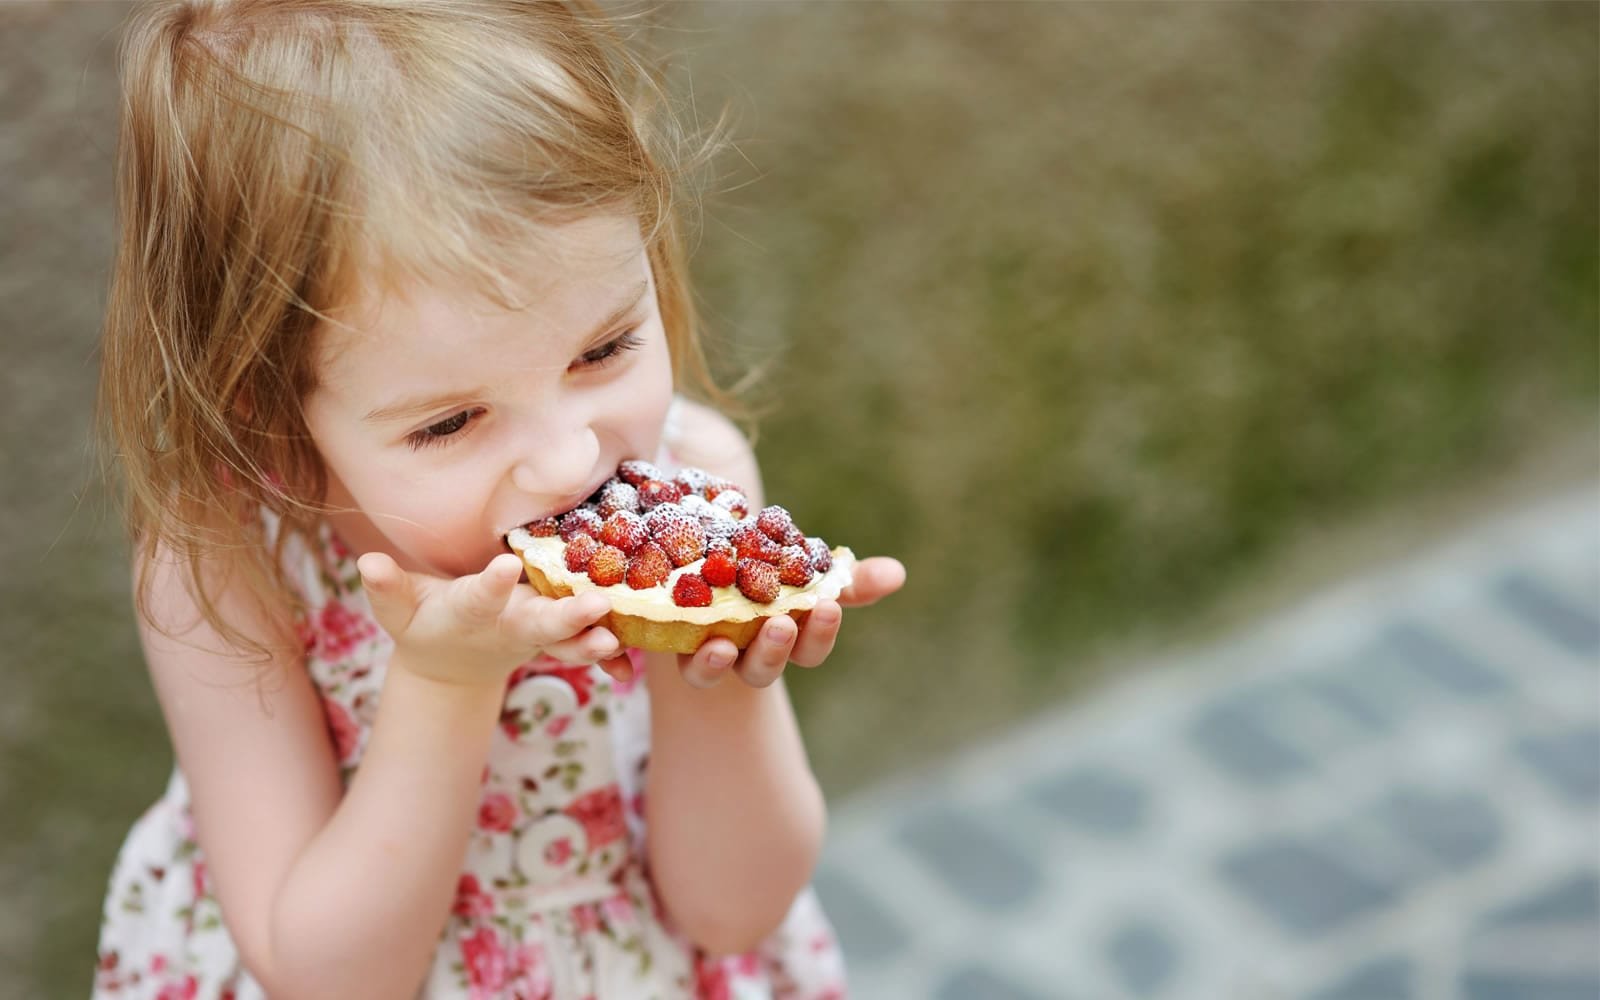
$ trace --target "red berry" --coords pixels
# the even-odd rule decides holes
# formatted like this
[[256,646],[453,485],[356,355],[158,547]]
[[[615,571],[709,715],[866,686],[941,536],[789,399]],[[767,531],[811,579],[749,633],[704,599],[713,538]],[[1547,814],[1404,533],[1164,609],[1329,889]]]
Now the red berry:
[[706,580],[697,574],[689,573],[680,576],[675,583],[672,594],[674,603],[682,607],[706,607],[712,603],[712,592]]
[[646,589],[660,585],[665,582],[671,571],[672,565],[666,554],[659,545],[648,541],[641,545],[629,563],[625,578],[629,587],[636,590]]
[[786,544],[784,540],[794,528],[792,517],[785,508],[775,505],[769,505],[761,510],[755,520],[758,527],[774,540]]
[[711,586],[722,587],[732,586],[737,580],[736,556],[730,551],[713,551],[707,555],[701,569],[701,575]]
[[780,582],[789,586],[803,587],[809,584],[814,576],[814,572],[808,553],[799,546],[786,546],[781,550],[777,564]]
[[743,493],[740,487],[728,480],[712,475],[705,487],[703,494],[708,501],[715,500],[716,496],[723,492],[731,491]]
[[819,573],[826,573],[831,569],[832,561],[831,553],[825,541],[819,537],[807,537],[805,541],[805,546],[813,568]]
[[677,503],[685,494],[675,482],[651,479],[645,481],[638,489],[641,509],[647,511],[663,503]]
[[620,549],[607,543],[599,546],[588,565],[588,575],[593,582],[600,586],[611,586],[623,581],[627,567],[627,555]]
[[597,539],[603,521],[596,512],[588,508],[580,507],[561,516],[559,524],[559,530],[562,538],[570,542],[579,534],[586,535]]
[[777,568],[765,562],[745,557],[737,563],[737,584],[741,593],[750,600],[759,603],[769,603],[780,594],[780,582]]
[[712,503],[730,512],[737,519],[743,519],[749,512],[749,502],[745,495],[737,489],[731,488],[719,492],[711,499]]
[[729,539],[739,557],[760,560],[766,562],[775,562],[780,550],[778,545],[754,524],[745,524],[736,529]]
[[625,510],[619,510],[607,517],[600,530],[600,540],[631,555],[648,540],[649,535],[642,518],[638,515]]
[[618,474],[624,482],[635,487],[639,486],[648,480],[665,478],[663,472],[650,462],[635,459],[622,462],[618,468]]
[[675,479],[676,484],[683,490],[685,496],[698,495],[704,498],[706,488],[712,483],[712,477],[703,470],[692,467],[686,467],[681,469]]
[[740,527],[740,523],[727,516],[720,516],[707,520],[702,518],[702,524],[706,532],[708,539],[728,540]]
[[682,566],[700,559],[705,554],[706,538],[704,529],[697,519],[686,514],[681,516],[662,518],[650,529],[654,541],[661,546],[675,566]]
[[600,492],[597,504],[599,516],[606,519],[617,511],[640,512],[638,491],[632,486],[624,482],[614,480],[607,483]]
[[569,571],[575,573],[584,572],[587,568],[590,560],[601,545],[594,537],[586,534],[580,534],[575,536],[568,541],[565,556],[565,565]]
[[708,536],[706,552],[708,557],[719,552],[727,555],[731,558],[735,558],[738,553],[726,536],[714,536],[708,532]]
[[533,537],[556,537],[559,533],[559,519],[552,517],[546,517],[530,523],[524,527]]

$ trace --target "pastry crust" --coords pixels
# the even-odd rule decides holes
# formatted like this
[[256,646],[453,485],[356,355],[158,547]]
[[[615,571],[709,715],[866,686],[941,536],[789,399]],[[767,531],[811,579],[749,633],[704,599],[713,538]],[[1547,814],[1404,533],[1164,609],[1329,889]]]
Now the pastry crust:
[[[519,529],[507,538],[509,546],[522,557],[529,583],[544,596],[558,598],[596,590],[613,599],[613,610],[596,623],[610,629],[622,645],[649,651],[691,654],[712,637],[728,638],[738,649],[745,649],[771,617],[785,613],[802,625],[819,600],[836,598],[853,576],[854,555],[847,547],[831,549],[832,567],[805,588],[784,587],[778,599],[764,605],[749,600],[732,588],[720,588],[711,607],[683,608],[673,604],[670,584],[637,591],[623,584],[600,588],[582,574],[569,573],[559,562],[565,545],[555,538],[534,538]],[[699,564],[691,564],[676,572],[694,571]]]

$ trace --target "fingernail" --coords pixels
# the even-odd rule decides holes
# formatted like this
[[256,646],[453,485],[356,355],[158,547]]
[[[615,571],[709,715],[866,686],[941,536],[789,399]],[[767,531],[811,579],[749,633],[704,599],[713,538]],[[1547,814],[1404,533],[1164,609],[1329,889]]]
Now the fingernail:
[[733,658],[725,652],[712,653],[708,658],[708,663],[712,668],[720,670],[728,667],[733,663]]
[[790,639],[787,630],[781,627],[775,626],[767,628],[763,635],[764,640],[770,644],[776,646],[782,646]]

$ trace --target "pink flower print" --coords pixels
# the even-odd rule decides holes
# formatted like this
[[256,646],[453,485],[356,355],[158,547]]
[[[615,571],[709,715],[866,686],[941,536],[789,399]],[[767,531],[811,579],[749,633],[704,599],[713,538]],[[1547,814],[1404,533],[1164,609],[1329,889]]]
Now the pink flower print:
[[613,689],[620,695],[626,695],[631,693],[643,677],[646,665],[645,654],[642,650],[630,646],[625,652],[632,667],[632,673],[626,681],[613,681]]
[[576,930],[582,933],[597,931],[601,925],[599,910],[595,903],[577,905],[571,912]]
[[566,730],[574,719],[570,714],[553,718],[545,727],[545,733],[552,739],[559,738]]
[[471,874],[464,874],[459,879],[455,898],[451,911],[453,915],[463,919],[472,920],[491,916],[494,908],[493,896],[483,891],[477,878]]
[[753,952],[731,957],[725,960],[733,972],[739,975],[747,977],[757,976],[761,972],[759,956]]
[[733,1000],[727,970],[721,962],[713,958],[699,957],[696,961],[696,989],[695,996],[700,1000]]
[[575,800],[564,811],[583,826],[587,835],[590,848],[594,849],[620,839],[626,831],[620,792],[618,784],[610,784],[586,793]]
[[563,837],[549,843],[543,850],[544,860],[553,867],[562,867],[572,858],[574,852],[570,838]]
[[192,870],[192,887],[194,898],[198,900],[205,897],[208,889],[207,880],[207,869],[205,861],[196,861]]
[[608,923],[617,926],[625,925],[632,919],[634,912],[634,906],[625,893],[620,893],[601,901],[600,907]]
[[508,969],[506,956],[498,939],[489,927],[481,927],[472,935],[461,940],[460,944],[471,989],[470,996],[475,1000],[493,996],[505,986]]
[[360,728],[348,709],[341,703],[333,699],[324,697],[323,704],[326,726],[338,760],[341,765],[351,763],[359,746],[360,738]]
[[194,1000],[198,993],[198,980],[192,975],[179,982],[170,982],[164,985],[158,994],[156,994],[155,1000]]
[[529,676],[544,673],[552,673],[567,666],[562,661],[547,655],[543,655],[521,665],[514,670],[507,683],[508,690],[514,687]]
[[509,832],[513,828],[517,815],[517,808],[510,796],[499,792],[486,794],[481,801],[478,813],[478,828],[488,831],[499,833]]
[[332,600],[325,604],[315,617],[316,645],[315,655],[330,661],[342,660],[351,654],[360,644],[376,635],[378,627],[371,620],[356,614],[338,600]]
[[553,981],[546,964],[543,947],[534,943],[517,948],[515,953],[511,971],[513,995],[518,1000],[549,1000],[553,995]]
[[587,706],[591,700],[595,681],[594,672],[590,665],[568,666],[555,661],[558,665],[540,672],[559,678],[569,684],[575,692],[577,703],[580,708]]

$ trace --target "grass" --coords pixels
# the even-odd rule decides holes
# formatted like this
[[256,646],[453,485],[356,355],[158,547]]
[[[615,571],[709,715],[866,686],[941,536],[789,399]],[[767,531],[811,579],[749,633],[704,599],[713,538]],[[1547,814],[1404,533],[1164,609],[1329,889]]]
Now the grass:
[[[833,4],[668,5],[658,37],[683,55],[680,89],[706,117],[728,102],[741,113],[740,150],[707,210],[695,266],[721,356],[773,361],[759,446],[770,493],[831,539],[905,559],[912,585],[882,607],[853,615],[833,664],[792,680],[818,771],[835,794],[934,755],[1074,691],[1105,650],[1190,629],[1303,539],[1487,479],[1592,420],[1598,395],[1600,14],[1593,5]],[[121,549],[84,459],[94,340],[109,244],[110,32],[118,5],[10,6],[0,13],[0,87],[12,225],[0,228],[0,289],[7,300],[0,502],[16,530],[0,535],[0,802],[0,994],[50,997],[83,995],[104,879],[127,824],[159,791],[170,761],[134,642]]]

